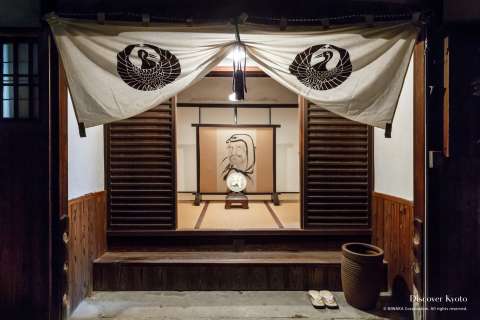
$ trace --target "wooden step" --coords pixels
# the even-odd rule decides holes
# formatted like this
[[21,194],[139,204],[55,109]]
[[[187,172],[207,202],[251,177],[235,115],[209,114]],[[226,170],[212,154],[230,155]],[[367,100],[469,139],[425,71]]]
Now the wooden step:
[[126,252],[107,252],[93,262],[93,285],[95,291],[136,291],[169,290],[191,291],[204,290],[307,290],[312,288],[333,290],[337,291],[341,290],[340,266],[341,262],[341,251],[244,251],[240,252],[224,251],[191,251],[187,252],[133,251]]
[[252,263],[259,264],[339,264],[341,259],[341,251],[304,251],[300,252],[280,251],[265,251],[231,252],[226,251],[206,252],[179,252],[143,251],[127,251],[123,252],[107,252],[94,261],[97,264],[122,263],[127,264],[177,264],[181,263],[188,264],[250,264]]

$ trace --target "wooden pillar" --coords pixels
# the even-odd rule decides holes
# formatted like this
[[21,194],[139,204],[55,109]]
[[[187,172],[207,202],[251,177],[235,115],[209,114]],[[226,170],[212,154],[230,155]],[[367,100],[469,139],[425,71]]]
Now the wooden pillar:
[[426,96],[425,87],[426,79],[425,75],[426,71],[425,66],[425,42],[423,38],[420,38],[415,45],[414,54],[414,113],[413,117],[414,125],[414,139],[413,144],[414,152],[414,211],[413,242],[412,246],[413,254],[412,270],[413,274],[413,283],[419,295],[423,295],[424,291],[424,268],[425,258],[423,254],[424,248],[425,200],[425,170],[426,160],[425,156],[426,152],[425,141],[425,123],[426,119],[425,114]]

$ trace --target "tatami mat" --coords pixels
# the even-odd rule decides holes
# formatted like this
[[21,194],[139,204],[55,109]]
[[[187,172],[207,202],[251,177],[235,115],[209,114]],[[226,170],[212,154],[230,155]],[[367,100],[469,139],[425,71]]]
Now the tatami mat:
[[257,202],[249,201],[249,209],[225,209],[225,201],[211,201],[206,212],[200,227],[202,229],[262,229],[279,228],[268,209],[263,202]]
[[196,223],[202,211],[203,207],[205,203],[203,201],[200,206],[194,206],[192,201],[178,201],[177,208],[178,217],[177,218],[178,229],[194,229]]
[[268,205],[273,212],[270,212],[265,201],[249,201],[249,209],[225,209],[225,201],[204,201],[198,206],[194,206],[192,201],[178,201],[178,229],[189,230],[193,229],[198,230],[237,230],[260,229],[300,228],[300,206],[298,201],[281,201],[281,206],[275,206],[269,201]]
[[275,206],[270,203],[271,208],[273,209],[284,227],[288,229],[291,228],[300,228],[300,205],[299,201],[281,201],[281,205]]

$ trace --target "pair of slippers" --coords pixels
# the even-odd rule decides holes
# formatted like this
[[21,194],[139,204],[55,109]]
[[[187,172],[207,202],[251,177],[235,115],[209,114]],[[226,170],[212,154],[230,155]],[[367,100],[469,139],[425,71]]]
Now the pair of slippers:
[[316,291],[318,290],[309,290],[308,293],[309,296],[312,304],[315,308],[319,309],[323,309],[326,307],[330,309],[338,309],[339,307],[333,295],[330,291],[326,290]]

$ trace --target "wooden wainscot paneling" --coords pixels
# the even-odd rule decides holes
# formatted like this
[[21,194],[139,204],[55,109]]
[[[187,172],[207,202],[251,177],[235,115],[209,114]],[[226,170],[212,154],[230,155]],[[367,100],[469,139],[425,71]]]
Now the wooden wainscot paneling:
[[373,192],[372,197],[372,214],[373,224],[372,243],[384,249],[385,253],[385,259],[388,263],[388,280],[389,288],[401,285],[406,286],[411,293],[412,291],[412,263],[413,259],[412,254],[413,222],[413,202],[411,201],[385,194]]
[[91,293],[93,287],[92,280],[92,271],[93,261],[100,256],[106,251],[106,191],[96,192],[69,201],[68,206],[69,226],[68,259],[69,263],[68,272],[69,288],[68,292],[70,311],[73,312],[80,302]]

